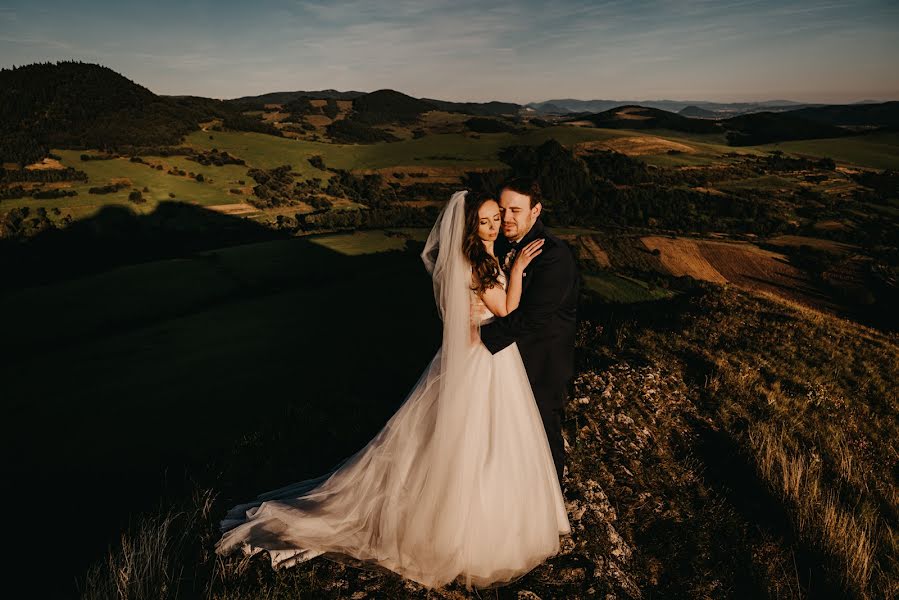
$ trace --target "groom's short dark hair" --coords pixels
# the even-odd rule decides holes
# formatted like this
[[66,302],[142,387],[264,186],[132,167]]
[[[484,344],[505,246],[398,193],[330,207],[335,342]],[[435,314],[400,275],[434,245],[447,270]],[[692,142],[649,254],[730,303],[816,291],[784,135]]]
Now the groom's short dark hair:
[[502,191],[507,189],[529,197],[531,209],[538,203],[542,203],[543,199],[541,189],[537,180],[531,177],[516,177],[506,181],[500,188],[498,196],[501,195]]

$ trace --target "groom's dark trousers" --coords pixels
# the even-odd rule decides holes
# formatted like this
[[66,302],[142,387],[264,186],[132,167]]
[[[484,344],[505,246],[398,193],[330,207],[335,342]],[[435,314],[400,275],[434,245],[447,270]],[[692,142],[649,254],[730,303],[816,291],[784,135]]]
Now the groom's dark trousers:
[[[576,263],[570,249],[564,242],[546,231],[539,218],[516,247],[522,248],[534,239],[544,238],[543,251],[525,269],[522,286],[522,296],[518,309],[504,317],[495,320],[481,327],[481,340],[493,355],[516,341],[543,421],[559,480],[562,481],[565,458],[562,424],[569,380],[573,374],[573,367],[576,315],[580,279]],[[495,251],[501,258],[510,246],[503,240],[498,240]]]

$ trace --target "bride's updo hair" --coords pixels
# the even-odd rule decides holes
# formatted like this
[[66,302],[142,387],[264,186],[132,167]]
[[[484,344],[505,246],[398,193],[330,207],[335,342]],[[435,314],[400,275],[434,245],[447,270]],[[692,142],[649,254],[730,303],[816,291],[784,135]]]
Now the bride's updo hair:
[[499,267],[495,258],[488,253],[483,241],[478,235],[479,223],[479,210],[484,203],[490,200],[495,200],[492,196],[485,193],[477,193],[469,192],[465,199],[465,232],[463,240],[463,253],[472,266],[473,279],[471,289],[479,294],[499,284]]

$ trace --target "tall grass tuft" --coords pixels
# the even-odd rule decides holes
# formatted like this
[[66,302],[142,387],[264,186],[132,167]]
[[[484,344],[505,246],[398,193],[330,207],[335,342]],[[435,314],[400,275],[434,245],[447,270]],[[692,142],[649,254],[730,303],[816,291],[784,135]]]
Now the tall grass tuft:
[[81,600],[166,600],[182,597],[195,581],[197,564],[186,562],[187,557],[205,562],[208,556],[197,556],[197,550],[202,554],[207,552],[209,535],[203,533],[209,522],[214,499],[211,491],[199,491],[194,494],[192,505],[181,511],[171,510],[141,517],[132,529],[122,534],[119,544],[111,548],[106,557],[93,565],[87,572],[81,596]]
[[843,571],[849,585],[864,597],[873,597],[871,590],[871,580],[876,564],[876,524],[874,518],[866,515],[854,513],[842,506],[837,493],[827,488],[822,479],[821,462],[789,448],[782,430],[766,426],[757,426],[749,429],[749,439],[756,456],[757,467],[768,483],[793,505],[798,527],[801,532],[819,542],[825,551],[842,563]]

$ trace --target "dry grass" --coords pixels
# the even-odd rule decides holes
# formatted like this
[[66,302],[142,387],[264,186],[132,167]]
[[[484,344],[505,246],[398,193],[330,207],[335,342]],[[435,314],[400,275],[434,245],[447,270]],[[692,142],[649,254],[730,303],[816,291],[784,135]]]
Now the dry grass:
[[777,246],[791,246],[795,247],[805,245],[821,250],[827,251],[836,254],[845,254],[857,250],[857,246],[822,238],[794,235],[779,235],[769,239],[768,242]]
[[697,149],[685,144],[650,135],[625,136],[599,141],[585,142],[576,146],[577,151],[582,152],[599,149],[606,150],[613,150],[631,156],[663,154],[670,150],[675,150],[685,153],[696,153]]
[[899,398],[894,382],[899,381],[899,338],[773,295],[751,297],[720,287],[713,294],[705,294],[701,311],[683,321],[675,333],[653,332],[640,339],[640,346],[658,361],[688,362],[704,404],[714,411],[714,418],[753,459],[756,469],[783,500],[796,528],[810,544],[822,549],[835,563],[828,568],[844,582],[847,591],[855,598],[891,598],[899,595],[899,555],[894,534],[899,513],[899,488],[895,476],[899,461],[894,439],[899,439]]
[[198,538],[203,524],[210,521],[214,498],[210,491],[195,493],[192,507],[182,512],[169,511],[141,518],[133,531],[122,534],[119,546],[110,550],[105,560],[97,563],[88,571],[81,595],[82,600],[107,600],[113,598],[124,600],[163,600],[191,595],[187,581],[194,578],[196,564],[186,564],[182,561],[200,541],[200,547],[208,547],[208,536]]
[[275,112],[268,112],[263,115],[263,121],[270,123],[277,123],[286,120],[290,118],[290,113],[274,111]]
[[220,213],[228,215],[240,215],[258,212],[259,209],[247,203],[232,203],[234,204],[211,205],[207,206],[208,210],[213,210]]
[[806,274],[791,264],[785,255],[758,247],[751,243],[704,240],[697,240],[697,244],[703,256],[713,268],[734,285],[750,291],[767,291],[792,300],[815,306],[833,308],[832,304],[826,301],[814,287]]
[[[782,430],[764,424],[749,430],[748,436],[756,458],[756,465],[764,479],[791,504],[800,530],[821,544],[827,552],[841,562],[849,585],[862,594],[870,593],[872,572],[875,566],[876,538],[874,518],[871,514],[857,515],[842,506],[837,493],[828,489],[822,478],[821,458],[808,452],[794,451],[789,448],[789,439]],[[844,442],[842,446],[840,469],[851,468],[852,454]]]
[[28,170],[60,170],[66,168],[58,160],[50,158],[43,158],[40,162],[27,165],[24,169]]
[[702,254],[701,250],[693,240],[682,238],[671,238],[655,236],[648,236],[640,239],[649,250],[659,250],[662,263],[669,273],[675,276],[689,275],[695,278],[720,284],[727,283],[727,279],[710,264]]
[[[720,285],[729,284],[755,294],[773,294],[790,301],[833,312],[839,309],[837,303],[818,289],[806,273],[792,264],[786,255],[760,247],[750,242],[704,238],[656,236],[616,236],[591,234],[579,237],[588,238],[603,251],[613,267],[632,271],[667,274],[677,277],[686,275]],[[591,260],[591,253],[585,250],[580,253],[585,260]],[[606,259],[596,260],[597,266],[606,266]],[[578,238],[579,247],[591,243]],[[655,250],[660,251],[657,257],[650,253]]]
[[845,222],[834,220],[824,220],[818,222],[813,225],[814,229],[822,231],[830,231],[845,230],[848,228]]
[[617,111],[614,115],[620,119],[627,120],[647,120],[653,117],[638,113],[644,113],[648,111],[644,108],[636,107],[630,107]]
[[313,114],[305,116],[305,120],[312,125],[318,128],[322,128],[326,127],[332,123],[332,119],[324,115],[316,115]]
[[603,268],[611,268],[611,263],[608,254],[600,247],[596,240],[588,236],[582,236],[579,238],[581,242],[578,247],[586,256],[586,257],[591,259],[599,266]]

